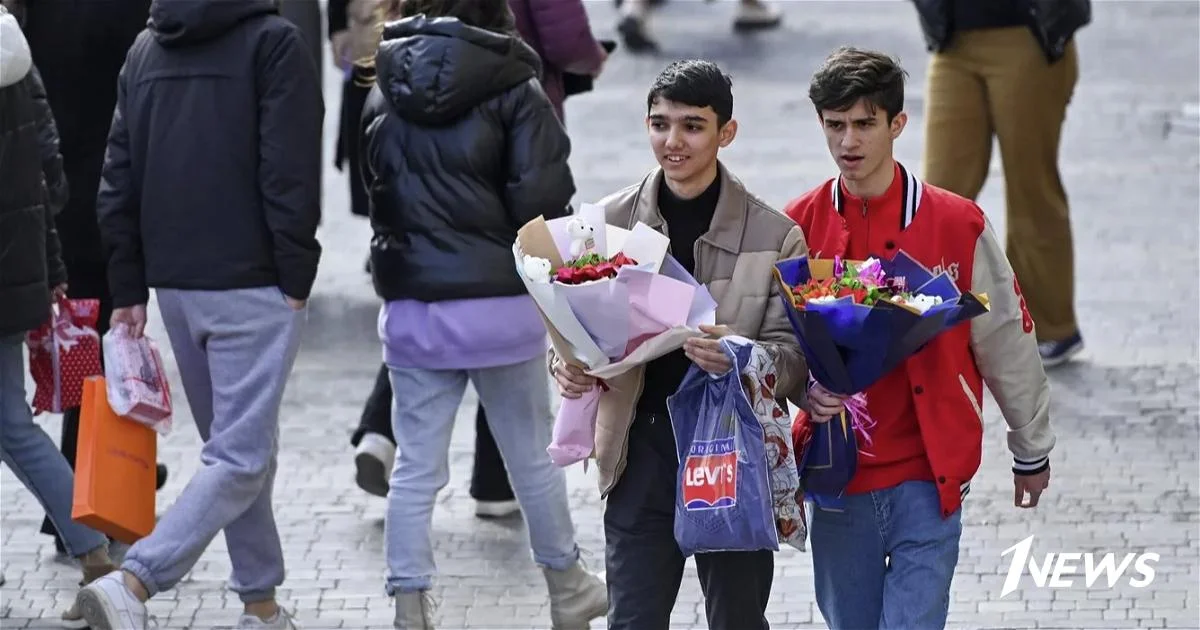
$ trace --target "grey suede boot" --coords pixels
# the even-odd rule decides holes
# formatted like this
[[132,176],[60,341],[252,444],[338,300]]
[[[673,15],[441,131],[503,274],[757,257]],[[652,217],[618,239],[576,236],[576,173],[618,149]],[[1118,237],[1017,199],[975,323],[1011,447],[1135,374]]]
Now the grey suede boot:
[[418,592],[398,592],[394,595],[396,611],[394,621],[394,628],[401,630],[435,630],[433,619],[435,605],[431,595],[426,591]]
[[608,608],[607,586],[599,577],[588,572],[581,562],[577,562],[567,569],[562,571],[543,568],[550,595],[552,625],[555,630],[587,630],[591,620],[605,616]]

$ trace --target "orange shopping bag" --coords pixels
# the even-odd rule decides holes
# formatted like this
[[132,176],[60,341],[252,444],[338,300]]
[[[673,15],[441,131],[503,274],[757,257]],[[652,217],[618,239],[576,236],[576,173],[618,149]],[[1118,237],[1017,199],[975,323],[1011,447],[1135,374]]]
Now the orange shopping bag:
[[77,446],[72,519],[130,545],[149,534],[155,525],[155,502],[157,433],[149,427],[117,415],[108,404],[106,384],[104,377],[92,377],[85,379]]

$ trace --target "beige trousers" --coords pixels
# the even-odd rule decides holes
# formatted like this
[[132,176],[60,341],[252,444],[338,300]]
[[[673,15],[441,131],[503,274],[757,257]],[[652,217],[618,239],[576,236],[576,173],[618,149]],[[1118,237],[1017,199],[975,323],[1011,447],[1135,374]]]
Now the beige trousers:
[[1028,27],[1013,27],[957,33],[953,45],[930,60],[925,117],[925,181],[974,200],[985,183],[990,163],[993,135],[998,139],[1006,185],[1007,221],[1007,253],[1022,289],[1040,341],[1060,341],[1078,331],[1074,307],[1074,257],[1067,198],[1058,172],[1058,155],[1062,125],[1078,76],[1078,60],[1074,41],[1067,46],[1065,57],[1050,65]]

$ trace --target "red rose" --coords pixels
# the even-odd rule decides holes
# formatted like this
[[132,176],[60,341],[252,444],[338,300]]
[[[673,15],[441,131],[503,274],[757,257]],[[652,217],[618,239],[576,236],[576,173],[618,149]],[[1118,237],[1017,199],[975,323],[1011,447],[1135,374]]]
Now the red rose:
[[637,265],[636,261],[630,258],[621,252],[619,252],[611,258],[611,263],[618,268],[625,265]]
[[601,278],[609,278],[617,276],[617,268],[614,264],[605,262],[599,264],[595,267]]
[[556,280],[565,284],[574,284],[575,269],[565,266],[559,268],[556,273]]

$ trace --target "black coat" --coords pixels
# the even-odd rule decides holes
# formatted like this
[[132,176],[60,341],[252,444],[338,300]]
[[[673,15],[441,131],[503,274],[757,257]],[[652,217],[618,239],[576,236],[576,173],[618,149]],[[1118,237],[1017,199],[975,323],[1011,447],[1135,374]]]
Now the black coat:
[[149,287],[207,290],[276,286],[293,299],[309,298],[321,251],[315,236],[320,217],[321,138],[324,110],[315,66],[297,27],[278,15],[275,0],[153,0],[149,27],[136,38],[119,78],[117,100],[97,203],[97,213],[108,262],[108,275],[116,308],[147,302]]
[[[1044,52],[1049,63],[1053,63],[1064,56],[1067,44],[1078,30],[1091,22],[1091,9],[1090,0],[1016,0],[1016,6]],[[927,45],[931,51],[942,51],[951,43],[954,31],[951,15],[952,0],[913,0],[918,12]]]
[[538,82],[540,63],[535,52],[516,37],[469,27],[456,19],[415,17],[391,23],[385,30],[377,59],[377,80],[364,111],[363,174],[371,199],[372,267],[376,292],[386,300],[410,299],[428,302],[523,294],[525,290],[515,268],[512,251],[518,228],[541,214],[548,219],[567,215],[575,187],[568,163],[569,139]]
[[58,138],[53,118],[35,68],[17,83],[0,87],[0,337],[27,332],[46,322],[50,314],[50,288],[67,281],[57,234],[54,228],[54,216],[65,200],[67,189],[58,152]]
[[41,74],[60,134],[64,170],[71,189],[70,197],[56,221],[64,252],[64,258],[73,276],[78,271],[102,268],[104,260],[95,206],[108,135],[116,100],[117,78],[129,47],[145,26],[149,12],[150,0],[41,0],[27,3],[24,29],[36,64]]

